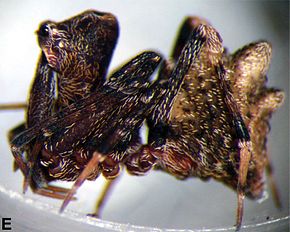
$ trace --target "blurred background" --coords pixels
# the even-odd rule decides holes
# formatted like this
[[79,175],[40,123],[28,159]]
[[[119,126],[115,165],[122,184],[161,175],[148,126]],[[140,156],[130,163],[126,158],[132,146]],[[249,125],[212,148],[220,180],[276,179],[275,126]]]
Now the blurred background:
[[[289,17],[289,1],[242,1],[220,0],[121,0],[117,1],[109,0],[46,0],[13,0],[5,1],[1,0],[0,5],[1,12],[0,17],[0,103],[22,102],[26,101],[40,51],[37,42],[35,32],[41,22],[47,19],[61,21],[88,9],[93,9],[110,12],[118,17],[120,25],[120,36],[110,68],[111,71],[141,51],[151,49],[156,50],[168,57],[181,21],[188,15],[195,15],[207,19],[219,32],[223,39],[225,46],[232,52],[250,42],[262,39],[272,42],[273,50],[272,61],[268,76],[268,85],[283,89],[286,94],[286,101],[279,111],[274,114],[271,123],[271,131],[268,141],[268,146],[274,169],[274,174],[281,196],[283,207],[280,211],[276,208],[271,197],[271,193],[267,187],[264,200],[258,201],[246,200],[243,223],[245,227],[244,231],[288,231],[289,215]],[[0,111],[0,218],[11,218],[12,231],[164,231],[180,230],[185,231],[232,231],[235,221],[237,201],[235,192],[215,181],[203,182],[197,178],[180,181],[164,173],[153,171],[143,177],[135,177],[123,173],[110,198],[103,213],[103,220],[88,219],[85,214],[93,211],[96,199],[101,190],[104,181],[101,177],[94,182],[86,182],[79,191],[77,195],[78,200],[70,204],[66,212],[61,215],[57,214],[61,201],[49,199],[30,193],[22,195],[22,176],[20,172],[12,173],[12,157],[6,138],[7,130],[24,120],[24,111]]]

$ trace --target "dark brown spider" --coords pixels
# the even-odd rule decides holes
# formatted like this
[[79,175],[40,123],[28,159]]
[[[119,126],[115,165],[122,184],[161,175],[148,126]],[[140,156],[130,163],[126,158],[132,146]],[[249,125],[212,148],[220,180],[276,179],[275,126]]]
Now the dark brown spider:
[[[153,112],[153,123],[149,122],[149,144],[140,148],[141,152],[130,157],[126,164],[128,171],[134,174],[143,174],[151,168],[142,169],[140,165],[145,160],[153,160],[152,167],[161,169],[181,179],[195,176],[205,180],[212,178],[222,182],[238,192],[238,205],[236,226],[238,231],[241,225],[243,212],[243,201],[245,196],[256,199],[262,196],[264,185],[264,176],[265,167],[272,180],[272,170],[269,160],[266,144],[270,118],[272,113],[281,106],[284,98],[284,93],[277,89],[266,87],[266,73],[270,64],[271,52],[271,45],[265,41],[260,41],[247,45],[233,54],[227,54],[222,45],[222,40],[219,34],[212,27],[207,35],[207,39],[202,49],[198,59],[194,60],[176,97],[171,110],[164,110],[162,103],[157,106]],[[188,17],[182,27],[172,55],[175,64],[190,32],[200,25],[210,25],[206,21],[196,17]],[[278,193],[273,180],[271,184],[277,205],[280,205]],[[170,73],[172,65],[167,63],[166,73]]]
[[[67,205],[79,186],[87,179],[94,180],[101,174],[110,179],[116,178],[121,166],[125,166],[130,174],[142,175],[152,168],[161,169],[181,179],[196,176],[205,180],[212,177],[235,189],[238,193],[237,230],[241,226],[244,196],[259,198],[263,189],[263,173],[266,166],[270,170],[266,146],[266,137],[269,130],[268,122],[272,113],[281,105],[284,96],[281,91],[266,87],[266,75],[271,55],[271,47],[267,42],[261,41],[246,46],[232,55],[226,53],[222,45],[222,40],[218,32],[205,21],[193,16],[185,20],[172,55],[173,60],[163,63],[156,81],[152,83],[149,79],[161,60],[160,56],[153,52],[144,52],[130,61],[106,80],[107,69],[118,35],[118,27],[117,20],[112,14],[92,11],[88,11],[68,20],[58,23],[47,21],[41,25],[38,31],[39,42],[42,52],[30,95],[26,123],[11,131],[10,135],[12,151],[17,165],[25,175],[24,189],[30,186],[33,191],[51,197],[65,199],[61,211]],[[146,119],[149,129],[148,145],[140,145],[138,129]],[[69,190],[48,185],[51,180],[66,180],[75,181],[73,188]]]
[[[94,180],[102,173],[106,178],[114,178],[118,175],[120,167],[131,154],[137,152],[140,146],[138,130],[145,119],[149,118],[155,107],[166,97],[167,101],[164,106],[170,105],[178,92],[169,90],[164,83],[168,81],[177,88],[182,82],[185,74],[189,68],[192,60],[196,59],[205,40],[204,33],[208,27],[201,26],[192,32],[192,36],[180,56],[180,60],[168,79],[164,80],[161,75],[154,83],[149,82],[149,78],[161,60],[160,56],[153,52],[145,52],[136,57],[124,66],[105,81],[104,77],[108,61],[111,56],[117,36],[117,21],[111,14],[92,11],[88,11],[63,22],[57,23],[49,21],[43,23],[38,30],[39,43],[42,50],[36,75],[30,95],[26,125],[17,127],[10,134],[12,151],[17,165],[24,174],[24,192],[29,185],[35,193],[62,199],[66,197],[62,209],[66,206],[75,191],[85,179]],[[47,185],[51,180],[76,180],[75,186],[67,195],[67,190]],[[58,91],[55,95],[56,85]],[[55,80],[54,73],[56,73],[56,84]]]

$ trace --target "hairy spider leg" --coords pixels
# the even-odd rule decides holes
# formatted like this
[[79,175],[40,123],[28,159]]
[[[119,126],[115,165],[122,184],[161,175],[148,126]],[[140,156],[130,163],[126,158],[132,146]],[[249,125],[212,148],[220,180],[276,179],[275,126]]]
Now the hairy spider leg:
[[[48,184],[47,186],[33,190],[33,192],[39,195],[56,199],[63,200],[64,200],[70,190],[71,189],[55,186]],[[76,200],[76,197],[72,197],[71,200]]]
[[27,109],[27,104],[25,103],[7,103],[5,104],[0,104],[0,110],[19,110],[17,109],[23,110]]
[[112,192],[114,186],[116,185],[120,178],[120,176],[116,176],[118,177],[111,179],[107,179],[100,196],[96,203],[95,210],[95,212],[90,214],[87,214],[87,216],[93,217],[100,218],[102,214],[102,212],[109,197],[111,192]]
[[[109,134],[109,139],[101,149],[105,150],[115,146],[119,139],[118,134],[122,135],[121,139],[125,136],[127,132],[132,130],[140,124],[144,120],[142,114],[146,113],[149,106],[144,108],[144,104],[151,103],[150,100],[154,94],[151,90],[147,91],[147,85],[146,81],[154,71],[162,58],[153,52],[144,52],[135,58],[122,68],[120,72],[113,76],[119,84],[115,86],[113,77],[103,88],[101,92],[96,92],[89,97],[73,104],[52,116],[43,122],[41,122],[19,134],[11,142],[13,150],[20,151],[33,140],[38,141],[34,143],[35,145],[44,141],[46,137],[54,136],[55,130],[62,134],[63,129],[75,122],[77,119],[82,120],[84,116],[89,117],[91,121],[98,121],[95,118],[99,116],[95,103],[100,101],[98,105],[100,108],[98,111],[105,109],[107,113],[118,111],[122,112],[122,106],[126,107],[135,106],[131,109],[123,110],[128,120],[126,120],[122,114],[117,116],[115,120],[111,121],[110,125],[113,129],[108,126],[109,120],[104,122],[105,126],[102,134]],[[36,186],[36,193],[47,196],[62,199],[64,195],[67,195],[64,208],[70,199],[74,193],[65,189],[56,189],[52,186],[44,187],[40,186]],[[143,104],[139,104],[141,109],[140,113],[135,114],[134,107],[138,106],[138,102],[135,98],[139,99]],[[35,162],[35,157],[31,159],[29,164],[31,173],[35,171],[32,164]],[[124,99],[127,104],[122,104],[118,101],[117,92]],[[111,99],[113,104],[109,108],[108,101]],[[140,99],[135,93],[141,91],[141,95]],[[120,120],[127,124],[122,126],[122,123],[115,123]],[[80,186],[83,181],[78,181],[76,186]],[[87,168],[86,170],[87,176],[91,173]],[[35,154],[39,154],[38,149],[35,148]],[[141,79],[141,83],[137,82],[139,77]],[[130,83],[133,89],[129,91]],[[123,88],[122,83],[127,83]],[[145,87],[142,83],[145,79]],[[65,133],[64,136],[70,136]],[[101,120],[98,124],[102,124]],[[109,98],[113,96],[116,98]],[[78,187],[73,190],[76,191]],[[107,115],[105,118],[108,119]]]
[[170,76],[168,80],[167,88],[165,88],[163,95],[158,104],[155,108],[152,115],[150,120],[153,122],[153,125],[157,125],[158,123],[162,123],[162,124],[167,122],[170,116],[171,109],[176,96],[183,82],[185,76],[194,60],[198,59],[200,51],[205,41],[204,35],[207,25],[200,25],[192,31],[191,34],[180,55],[176,65]]
[[[167,77],[161,72],[159,76],[161,80],[160,88],[164,90],[161,98],[155,108],[152,114],[148,119],[149,127],[149,133],[154,134],[154,138],[150,138],[155,141],[157,145],[161,145],[164,143],[163,139],[163,133],[168,133],[166,124],[170,116],[171,109],[175,98],[178,92],[187,72],[191,65],[199,56],[200,51],[205,41],[204,34],[205,29],[206,25],[200,25],[193,30],[188,38],[186,43],[182,50],[179,58],[168,79],[164,80]],[[126,166],[128,171],[132,174],[137,175],[142,175],[153,167],[155,163],[156,159],[155,155],[159,156],[162,153],[149,146],[145,145],[136,153],[132,155],[126,162]],[[164,81],[168,83],[164,84]]]
[[268,176],[271,190],[272,192],[274,201],[277,208],[282,208],[282,206],[280,194],[277,186],[276,183],[273,173],[273,166],[270,160],[269,153],[267,153],[266,158],[266,172]]
[[230,89],[229,83],[227,83],[226,72],[222,64],[215,68],[217,70],[220,86],[227,93],[225,101],[230,110],[233,115],[233,118],[237,136],[239,140],[238,145],[240,149],[240,155],[239,172],[237,189],[238,199],[237,215],[236,224],[236,228],[237,232],[240,229],[243,215],[243,204],[245,195],[244,190],[246,183],[249,163],[251,156],[252,149],[251,146],[252,146],[249,133],[247,128],[242,117],[236,102],[234,98]]
[[105,158],[104,155],[101,154],[95,151],[92,157],[86,166],[77,179],[72,187],[68,192],[65,197],[62,205],[60,209],[60,212],[63,212],[66,207],[73,197],[77,190],[90,175],[91,174],[93,170],[97,169],[99,163]]
[[[183,50],[180,60],[174,70],[172,75],[169,80],[171,85],[175,89],[172,89],[165,91],[166,95],[170,94],[170,100],[167,98],[166,104],[163,106],[170,106],[172,104],[169,100],[173,101],[174,95],[176,95],[177,91],[175,88],[179,89],[178,88],[181,83],[184,76],[191,64],[192,60],[197,58],[198,54],[203,42],[202,32],[202,26],[192,33],[192,37],[187,44]],[[70,199],[76,191],[77,189],[83,182],[91,173],[87,167],[86,167],[80,176],[77,180],[74,186],[68,195],[64,202],[62,208],[61,206],[61,211],[66,207]],[[100,161],[100,157],[98,158],[93,158],[93,161],[89,161],[88,166],[91,162],[95,164]],[[113,140],[109,142],[106,146],[110,147],[118,141]],[[131,115],[129,122],[134,121],[135,115]],[[161,103],[157,101],[156,105]],[[161,102],[164,100],[161,98]],[[117,131],[119,129],[113,129]],[[105,147],[106,151],[108,149]],[[123,133],[118,132],[121,134]]]
[[[173,87],[170,90],[164,91],[166,93],[162,93],[161,100],[158,100],[156,105],[160,105],[164,96],[168,97],[167,100],[167,104],[170,105],[172,100],[176,94],[178,90],[178,86],[181,84],[185,74],[190,66],[191,62],[198,57],[199,50],[202,45],[203,41],[200,30],[200,28],[193,33],[182,53],[180,60],[176,66],[173,73],[170,77],[170,82],[169,86]],[[137,171],[136,173],[136,169],[134,173],[135,175],[142,168],[141,172],[148,171],[152,166],[154,164],[155,158],[152,157],[150,153],[146,152],[147,147],[140,147],[142,151],[137,153],[138,165]],[[111,180],[107,183],[99,201],[98,202],[96,208],[96,212],[90,216],[100,216],[100,212],[104,205],[105,201],[107,198],[109,193],[112,189],[113,185],[115,182]],[[131,169],[128,167],[127,165],[127,169]],[[158,77],[157,81],[160,80]],[[170,100],[169,99],[168,95],[170,96]],[[139,155],[142,154],[142,157]],[[147,154],[148,156],[144,155]],[[161,80],[162,83],[162,77]]]

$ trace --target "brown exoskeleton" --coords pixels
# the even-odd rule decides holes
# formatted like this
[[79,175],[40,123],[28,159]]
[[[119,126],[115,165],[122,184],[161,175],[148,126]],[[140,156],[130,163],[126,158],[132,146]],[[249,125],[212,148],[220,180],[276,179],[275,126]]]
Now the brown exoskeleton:
[[[17,165],[24,174],[24,192],[29,185],[33,191],[46,196],[65,199],[61,211],[67,205],[77,188],[87,179],[91,180],[95,179],[101,174],[110,179],[114,178],[118,175],[120,167],[140,147],[138,130],[145,119],[150,117],[155,107],[166,98],[166,103],[162,105],[170,108],[187,71],[193,60],[197,59],[206,37],[207,26],[201,26],[194,30],[187,44],[181,53],[179,61],[170,76],[165,81],[161,75],[155,82],[151,83],[149,78],[161,60],[160,56],[154,52],[144,52],[130,61],[105,81],[105,76],[108,62],[114,48],[118,32],[117,20],[111,14],[91,11],[87,11],[68,20],[58,23],[48,21],[43,23],[37,32],[40,46],[42,51],[30,95],[26,124],[11,131],[10,135],[12,152]],[[74,186],[70,191],[48,185],[51,180],[61,180],[76,181]],[[173,88],[167,88],[165,82],[170,84]]]
[[[265,41],[255,42],[244,47],[233,54],[227,54],[222,45],[222,40],[219,34],[211,28],[206,35],[207,39],[198,58],[193,62],[177,95],[171,110],[164,109],[162,102],[157,106],[152,114],[153,122],[148,119],[149,129],[149,140],[148,145],[142,147],[140,152],[130,157],[126,164],[129,171],[134,174],[142,174],[148,171],[149,167],[145,169],[140,168],[140,163],[147,159],[151,160],[152,166],[163,170],[181,179],[195,176],[205,180],[212,178],[222,182],[237,191],[238,197],[238,203],[236,227],[238,231],[242,221],[244,196],[256,199],[262,196],[264,184],[263,176],[265,167],[271,179],[272,175],[266,144],[271,114],[283,103],[284,93],[277,89],[266,87],[266,74],[271,60],[271,45]],[[194,17],[188,17],[182,27],[172,55],[173,59],[172,63],[177,61],[183,46],[191,31],[201,25],[209,25],[207,21]],[[279,197],[273,180],[271,184],[277,205],[280,206]],[[171,72],[172,64],[168,62],[163,75]]]
[[[62,210],[85,179],[94,180],[101,174],[110,179],[116,178],[122,164],[130,173],[136,175],[144,174],[152,168],[161,169],[181,179],[195,176],[205,180],[211,177],[224,183],[238,192],[237,229],[241,226],[244,195],[257,199],[263,191],[263,174],[265,167],[270,167],[266,147],[266,137],[269,130],[268,122],[272,112],[280,106],[284,96],[281,91],[265,87],[266,75],[271,55],[271,46],[266,42],[257,42],[246,46],[232,55],[225,54],[221,38],[217,31],[205,21],[192,17],[187,19],[182,28],[172,56],[174,60],[164,63],[156,81],[151,83],[149,78],[161,60],[160,56],[153,52],[145,52],[135,58],[105,81],[106,71],[114,48],[118,33],[117,21],[112,14],[89,11],[61,23],[47,22],[41,25],[38,33],[40,46],[42,51],[30,97],[26,125],[19,127],[10,133],[12,150],[15,160],[25,177],[24,188],[31,187],[33,191],[44,195],[65,199]],[[142,146],[139,141],[138,129],[146,119],[149,129],[148,144]],[[76,181],[71,190],[53,187],[48,184],[53,180],[65,180]],[[53,73],[57,73],[55,85]],[[57,84],[57,94],[54,92]]]

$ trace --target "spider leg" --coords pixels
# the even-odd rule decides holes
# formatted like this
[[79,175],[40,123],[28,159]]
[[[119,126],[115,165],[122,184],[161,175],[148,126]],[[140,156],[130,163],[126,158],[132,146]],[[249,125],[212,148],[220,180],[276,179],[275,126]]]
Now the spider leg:
[[240,153],[240,163],[239,167],[238,184],[237,188],[238,200],[237,214],[236,221],[236,228],[237,232],[240,229],[242,221],[244,205],[245,192],[244,189],[246,185],[247,176],[250,158],[251,158],[251,153],[250,146],[251,148],[250,142],[244,141],[239,141]]
[[171,109],[174,101],[182,84],[186,74],[188,71],[191,65],[198,57],[200,53],[202,47],[205,42],[204,33],[205,35],[208,28],[204,25],[201,25],[193,30],[186,44],[183,49],[175,67],[174,68],[168,80],[167,89],[166,87],[162,96],[163,96],[158,103],[154,110],[150,120],[152,120],[153,124],[156,125],[159,123],[163,123],[168,121],[170,116]]
[[59,199],[63,199],[65,198],[65,194],[70,190],[65,188],[50,185],[44,186],[46,185],[46,181],[44,179],[40,179],[40,181],[35,182],[35,180],[32,180],[35,170],[35,161],[40,151],[41,147],[39,143],[36,143],[31,153],[29,153],[33,156],[31,156],[29,161],[28,162],[24,162],[23,158],[18,154],[21,154],[17,152],[13,153],[13,154],[15,158],[16,155],[17,159],[15,159],[15,165],[20,168],[23,173],[24,177],[23,186],[23,192],[24,194],[27,190],[29,186],[30,186],[33,192],[40,195],[53,198]]
[[273,173],[273,169],[268,152],[266,155],[266,172],[269,179],[270,186],[273,196],[274,201],[277,207],[280,208],[282,207],[281,198],[275,180]]
[[150,81],[151,74],[152,74],[161,60],[161,56],[154,52],[148,51],[142,53],[138,55],[110,76],[104,85],[116,91],[119,91],[130,95],[142,88],[146,88],[151,84]]
[[87,216],[93,217],[100,218],[104,207],[106,202],[107,201],[109,196],[113,189],[113,188],[116,184],[119,179],[119,176],[113,179],[107,179],[100,196],[96,203],[95,210],[95,212],[91,214],[87,214]]
[[232,114],[233,118],[233,123],[235,127],[237,136],[239,140],[238,145],[240,149],[240,160],[239,165],[238,184],[237,188],[238,198],[237,217],[236,222],[236,227],[237,231],[240,229],[243,215],[243,205],[245,194],[245,190],[250,159],[251,159],[252,147],[250,135],[240,112],[237,104],[233,96],[230,88],[229,83],[226,77],[226,71],[221,63],[216,69],[218,75],[220,87],[227,93],[225,97],[225,101]]
[[155,164],[156,159],[152,154],[156,152],[153,148],[147,145],[143,145],[137,152],[133,154],[126,160],[125,164],[128,172],[133,175],[143,175],[151,169]]
[[60,209],[60,212],[63,212],[66,207],[71,200],[78,189],[89,176],[92,172],[93,172],[98,168],[98,164],[104,159],[104,155],[101,154],[95,151],[92,157],[86,166],[77,179],[72,187],[68,192],[65,197],[62,205]]
[[22,150],[11,147],[11,151],[14,158],[15,163],[17,163],[13,166],[16,167],[20,168],[20,169],[24,175],[25,176],[27,175],[28,169],[27,165],[23,157],[23,152]]
[[23,109],[27,109],[27,104],[25,103],[9,103],[5,104],[0,104],[0,110],[12,110]]
[[177,39],[175,43],[174,48],[171,53],[171,57],[173,58],[176,63],[182,51],[182,50],[190,37],[190,35],[194,29],[195,29],[200,25],[205,25],[210,26],[210,24],[205,20],[198,17],[192,16],[188,16],[184,21],[178,33],[177,32],[178,36]]
[[[44,187],[33,189],[34,194],[35,193],[43,196],[52,198],[57,199],[64,200],[66,196],[70,190],[70,189],[60,187],[51,185],[46,185],[48,186]],[[74,200],[77,198],[73,197],[72,200]]]
[[[120,104],[120,101],[109,85],[104,87],[103,92],[98,92],[80,102],[73,104],[43,121],[37,123],[28,129],[20,131],[11,143],[11,148],[17,164],[23,172],[25,178],[23,187],[25,192],[28,186],[33,186],[32,177],[36,175],[40,177],[36,182],[36,189],[43,195],[55,196],[59,198],[56,194],[42,189],[42,185],[47,183],[45,177],[41,177],[41,173],[40,169],[36,170],[34,167],[38,156],[42,148],[42,142],[49,137],[53,140],[52,136],[62,137],[62,141],[66,139],[72,142],[72,136],[76,136],[75,142],[83,136],[85,137],[91,132],[90,128],[98,123],[98,127],[92,136],[91,142],[96,142],[96,144],[105,144],[98,147],[107,154],[118,142],[135,130],[143,121],[143,115],[147,108],[143,106],[147,103],[138,104],[136,100],[136,95],[132,94],[131,99],[130,94],[126,95],[120,93],[121,99],[125,101],[128,97],[132,104]],[[152,52],[145,52],[138,56],[130,62],[127,68],[120,73],[120,79],[116,78],[120,82],[128,82],[134,86],[137,90],[142,88],[142,84],[136,83],[131,83],[132,79],[142,78],[146,81],[160,62],[160,56]],[[144,100],[146,102],[147,92],[141,91],[141,101]],[[22,155],[26,148],[29,154],[27,162]],[[141,111],[135,116],[134,111],[135,107],[140,107]],[[125,107],[124,112],[121,116],[115,115],[118,111],[123,112],[121,107]],[[62,143],[64,152],[68,144]],[[84,125],[88,125],[86,130],[83,129]],[[148,97],[150,100],[151,95],[149,90]],[[111,85],[114,81],[110,79]],[[73,134],[69,133],[70,128]],[[78,134],[73,132],[78,130]],[[53,148],[56,145],[51,144]],[[66,202],[69,202],[69,196]],[[104,139],[103,143],[99,142]],[[99,102],[98,106],[95,102]],[[113,120],[113,115],[116,120]]]
[[[24,122],[15,127],[10,130],[9,131],[7,136],[8,138],[9,143],[11,144],[11,142],[15,136],[22,132],[26,129],[25,123]],[[14,172],[18,170],[19,168],[15,160],[13,162],[13,170]]]
[[34,169],[35,164],[37,159],[37,157],[42,148],[42,147],[41,143],[37,142],[34,145],[29,157],[28,157],[29,159],[27,163],[28,167],[28,171],[27,171],[26,175],[24,175],[23,189],[23,193],[25,193],[30,185],[31,185],[32,177]]
[[[161,60],[161,58],[157,53],[151,52],[144,52],[129,62],[118,72],[113,75],[99,91],[93,93],[88,97],[78,101],[72,104],[51,116],[42,120],[38,119],[36,123],[21,133],[17,134],[11,143],[12,149],[18,151],[31,142],[35,138],[41,134],[45,137],[70,125],[78,121],[83,119],[83,115],[88,114],[96,115],[98,111],[99,113],[105,112],[104,115],[108,115],[112,108],[120,107],[120,99],[126,101],[127,97],[133,96],[132,98],[136,97],[136,91],[139,91],[143,84],[135,81],[141,79],[146,84],[148,80]],[[130,85],[136,89],[131,92],[126,89],[126,85]],[[97,115],[97,117],[103,117],[103,115]],[[37,112],[41,111],[36,107]],[[38,99],[35,95],[34,99]],[[40,84],[34,84],[37,86]],[[121,92],[127,92],[125,94]]]
[[31,92],[29,98],[27,113],[27,120],[26,124],[28,128],[35,126],[39,121],[47,120],[51,116],[53,112],[55,93],[55,83],[54,72],[48,64],[44,54],[41,54],[39,59],[35,77],[32,85]]
[[[22,124],[9,132],[8,137],[13,155],[16,163],[14,166],[14,170],[19,167],[23,173],[25,178],[24,185],[24,191],[26,190],[28,182],[26,177],[29,176],[29,166],[26,161],[23,155],[24,152],[27,152],[28,159],[31,159],[30,155],[30,151],[33,145],[28,143],[34,138],[32,138],[21,147],[15,145],[13,141],[20,135],[26,132],[26,127],[30,128],[31,127],[35,126],[38,121],[41,120],[47,119],[51,113],[53,105],[54,91],[54,78],[52,69],[48,65],[46,59],[42,53],[39,59],[38,65],[29,100],[27,119],[26,125]],[[23,137],[25,141],[28,137]]]
[[11,142],[15,136],[16,136],[20,133],[26,130],[26,127],[24,122],[20,124],[8,131],[8,140],[11,144]]

